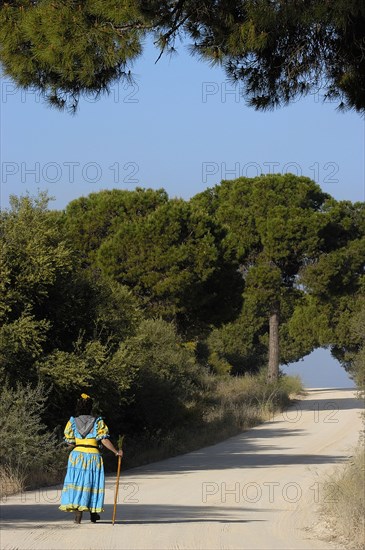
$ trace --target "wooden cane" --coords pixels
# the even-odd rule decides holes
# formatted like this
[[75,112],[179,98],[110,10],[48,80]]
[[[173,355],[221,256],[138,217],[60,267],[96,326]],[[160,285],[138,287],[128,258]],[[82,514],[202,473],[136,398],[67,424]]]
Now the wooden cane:
[[[119,488],[119,481],[120,477],[121,461],[122,457],[118,454],[118,459],[117,476],[115,493],[114,504],[113,514],[112,521],[113,527],[115,523],[116,513],[116,509],[118,496]],[[122,450],[124,435],[118,437],[118,451]]]
[[115,496],[114,501],[114,506],[112,522],[113,526],[114,526],[116,515],[116,509],[118,496],[119,486],[119,482],[121,465],[121,461],[122,457],[118,455],[117,479],[116,482]]

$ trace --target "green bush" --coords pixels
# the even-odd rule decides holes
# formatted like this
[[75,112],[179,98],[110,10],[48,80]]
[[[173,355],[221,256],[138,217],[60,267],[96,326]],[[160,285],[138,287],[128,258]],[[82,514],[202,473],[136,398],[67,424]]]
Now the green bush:
[[196,363],[194,351],[184,345],[172,324],[159,319],[142,321],[134,336],[128,338],[121,344],[118,355],[121,372],[132,380],[130,389],[126,393],[129,405],[126,410],[125,421],[137,431],[147,430],[151,432],[160,429],[165,431],[179,423],[184,422],[188,409],[187,405],[197,390],[200,374],[199,368]]
[[[45,409],[47,397],[43,384],[39,384],[33,388],[29,385],[25,386],[17,385],[15,389],[10,388],[6,383],[1,389],[0,398],[0,437],[1,441],[0,452],[0,463],[2,484],[6,483],[6,479],[13,484],[15,479],[22,488],[33,483],[35,477],[40,478],[40,472],[43,472],[43,483],[57,471],[60,460],[61,447],[57,444],[55,435],[47,431],[42,421],[42,415]],[[7,492],[3,484],[0,492]]]
[[264,343],[260,335],[262,331],[262,320],[247,313],[233,322],[224,324],[220,328],[216,328],[212,330],[207,339],[206,344],[208,351],[208,358],[207,362],[212,372],[219,374],[229,373],[234,375],[238,374],[255,373],[267,362],[267,343]]

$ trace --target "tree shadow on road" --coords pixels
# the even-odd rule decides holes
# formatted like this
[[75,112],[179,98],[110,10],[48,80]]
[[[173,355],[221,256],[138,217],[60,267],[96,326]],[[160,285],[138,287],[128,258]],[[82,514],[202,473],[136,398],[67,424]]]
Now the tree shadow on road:
[[[263,519],[250,519],[248,515],[251,509],[242,507],[199,506],[163,505],[126,504],[118,504],[118,524],[154,524],[197,523],[217,522],[222,523],[246,523],[252,521],[268,521]],[[1,523],[3,530],[10,529],[51,529],[80,528],[73,523],[73,514],[62,512],[54,505],[2,505]],[[113,511],[113,505],[104,505],[105,511],[97,525],[110,525]],[[87,526],[93,529],[95,525],[90,523],[88,513],[84,513],[81,526]],[[260,509],[260,512],[270,512],[265,509]]]
[[[324,424],[327,430],[341,424],[341,412],[352,409],[363,409],[364,403],[354,397],[348,397],[348,388],[344,393],[344,397],[333,399],[316,397],[297,401],[290,407],[282,413],[275,416],[273,420],[265,423],[217,444],[189,453],[126,471],[127,480],[132,480],[134,476],[138,478],[155,473],[162,476],[174,473],[185,473],[202,470],[217,470],[276,467],[295,465],[310,465],[337,464],[347,459],[347,454],[313,454],[305,452],[305,447],[302,437],[309,434],[308,425],[308,419],[314,424]],[[306,424],[301,427],[301,421],[306,417]],[[282,441],[282,437],[287,438],[285,446]],[[291,444],[288,447],[288,437]]]

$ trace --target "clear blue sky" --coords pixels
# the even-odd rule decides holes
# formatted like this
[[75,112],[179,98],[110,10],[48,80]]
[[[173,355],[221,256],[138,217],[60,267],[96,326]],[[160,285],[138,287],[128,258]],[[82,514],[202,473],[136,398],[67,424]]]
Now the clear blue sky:
[[[226,80],[224,72],[192,58],[182,45],[174,58],[163,57],[155,64],[158,52],[148,43],[143,58],[136,62],[133,69],[136,85],[116,84],[109,95],[97,100],[82,100],[77,115],[73,116],[48,108],[35,92],[19,92],[7,78],[1,80],[1,207],[6,209],[10,194],[36,193],[38,189],[47,189],[55,198],[53,208],[64,208],[70,200],[97,190],[109,188],[133,189],[137,186],[166,189],[170,196],[187,198],[218,183],[222,178],[231,179],[240,175],[254,176],[261,173],[289,171],[311,177],[338,200],[365,201],[365,142],[364,119],[352,112],[341,114],[336,111],[336,104],[323,104],[320,93],[273,112],[257,112],[247,107],[239,94]],[[307,385],[314,385],[319,378],[314,372]],[[339,374],[339,385],[343,385]],[[327,379],[320,384],[327,385]]]

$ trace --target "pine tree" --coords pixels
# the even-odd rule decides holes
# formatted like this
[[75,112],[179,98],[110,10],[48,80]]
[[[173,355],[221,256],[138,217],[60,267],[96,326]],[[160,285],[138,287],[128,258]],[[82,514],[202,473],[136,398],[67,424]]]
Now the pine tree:
[[253,318],[267,317],[269,329],[269,350],[268,377],[269,381],[277,379],[280,360],[280,348],[279,343],[280,325],[293,311],[296,301],[302,295],[298,283],[298,275],[301,269],[310,259],[319,255],[321,242],[321,231],[327,222],[321,211],[328,196],[321,191],[320,187],[308,178],[287,175],[268,175],[250,179],[244,178],[224,182],[207,192],[215,204],[217,219],[226,231],[224,243],[228,255],[237,262],[237,266],[244,279],[245,286],[243,294],[244,306],[249,311],[254,311]]
[[8,75],[22,88],[34,87],[42,93],[51,104],[75,110],[81,94],[97,94],[107,91],[117,79],[130,79],[133,61],[142,54],[144,37],[148,34],[153,36],[157,48],[156,57],[167,51],[173,51],[178,37],[188,40],[193,53],[209,63],[222,65],[233,82],[240,83],[248,103],[258,109],[265,109],[287,104],[295,98],[322,90],[325,98],[335,99],[341,108],[352,108],[363,113],[365,108],[365,3],[361,0],[338,0],[330,2],[321,0],[258,0],[254,2],[247,0],[180,0],[161,2],[154,0],[68,0],[11,0],[0,3],[0,59],[4,73]]

